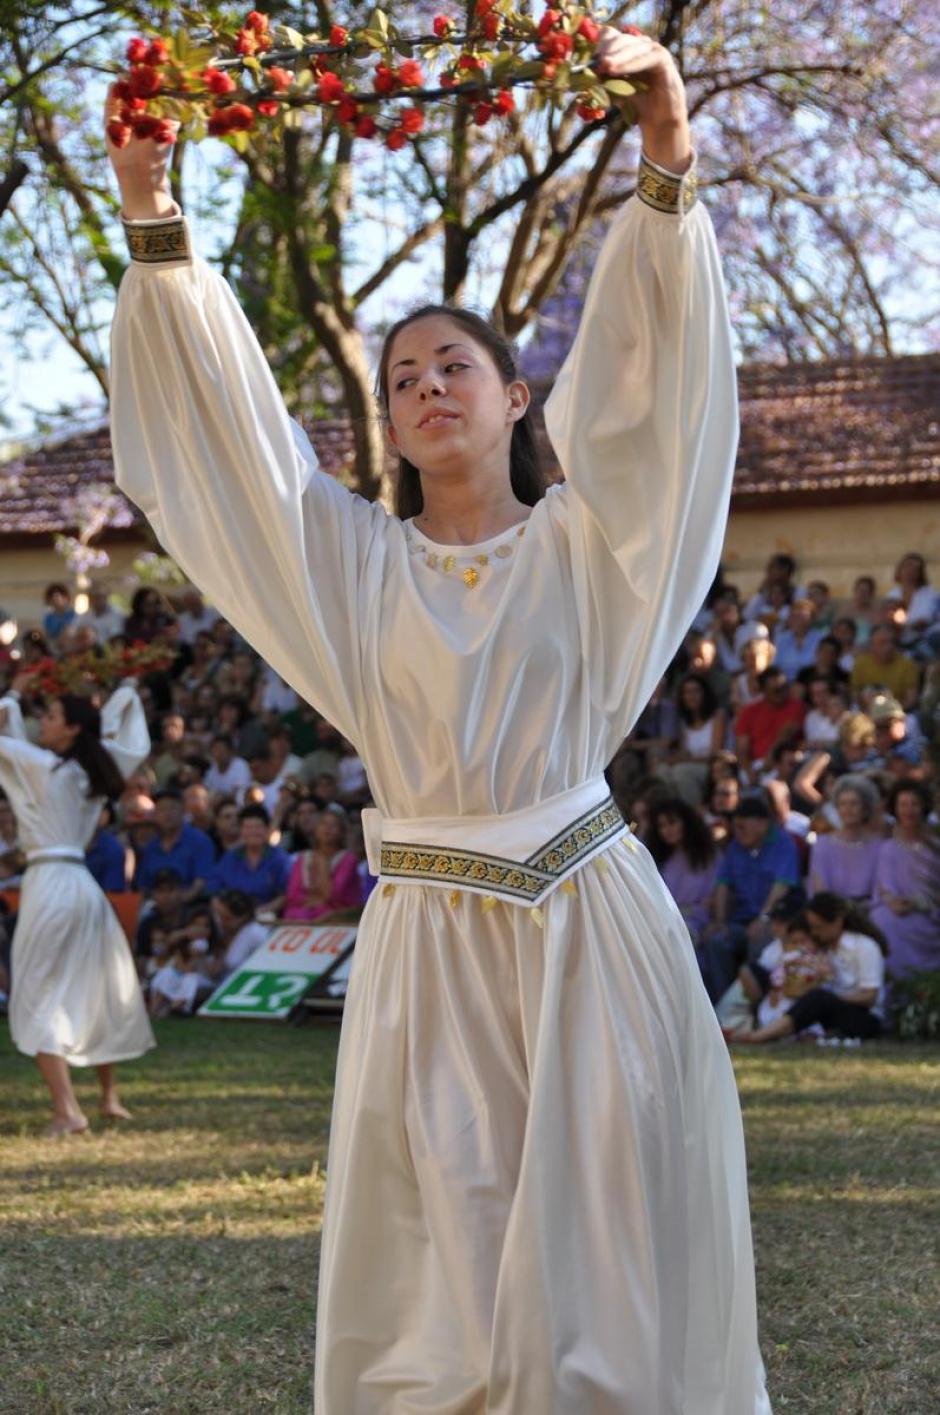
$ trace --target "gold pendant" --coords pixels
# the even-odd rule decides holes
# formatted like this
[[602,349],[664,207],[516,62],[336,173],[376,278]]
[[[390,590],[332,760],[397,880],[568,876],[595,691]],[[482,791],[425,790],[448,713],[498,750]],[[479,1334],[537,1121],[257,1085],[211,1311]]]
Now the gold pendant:
[[480,578],[479,572],[474,567],[469,567],[462,572],[463,580],[467,587],[472,589],[478,582]]

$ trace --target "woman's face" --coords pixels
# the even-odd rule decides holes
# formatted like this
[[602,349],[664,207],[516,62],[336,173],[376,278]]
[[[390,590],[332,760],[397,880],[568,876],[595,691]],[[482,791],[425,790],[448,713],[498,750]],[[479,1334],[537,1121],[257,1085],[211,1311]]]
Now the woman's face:
[[342,823],[333,812],[324,812],[316,822],[314,839],[317,847],[324,850],[334,851],[340,848],[343,842],[344,832]]
[[839,916],[833,921],[827,921],[809,908],[806,916],[814,942],[825,947],[830,947],[838,943],[843,931],[844,920]]
[[302,800],[298,804],[294,814],[294,827],[299,830],[310,840],[319,814],[315,803],[309,800]]
[[899,584],[906,587],[916,587],[920,584],[922,567],[919,557],[912,555],[904,557],[900,562],[897,569],[896,579]]
[[513,425],[522,418],[530,401],[527,386],[518,380],[506,387],[490,355],[458,322],[444,315],[432,315],[416,321],[397,334],[388,357],[389,438],[397,450],[426,477],[443,479],[483,469],[495,476],[507,476]]
[[684,837],[684,826],[680,816],[670,813],[664,813],[657,818],[656,824],[659,835],[665,844],[671,848],[676,848],[681,845]]
[[924,816],[923,806],[919,797],[914,791],[903,791],[896,797],[894,814],[898,825],[907,829],[917,829],[923,824]]
[[233,836],[238,833],[238,808],[233,803],[219,808],[216,814],[216,823],[218,830],[229,836]]
[[681,691],[681,699],[683,707],[691,713],[698,714],[702,709],[704,702],[704,696],[702,685],[694,680],[689,680],[683,683]]
[[837,803],[837,809],[842,826],[847,829],[858,829],[865,823],[866,815],[866,808],[862,797],[858,792],[851,790],[843,790],[839,795]]
[[820,712],[824,712],[828,706],[829,700],[829,689],[826,682],[819,680],[813,680],[810,684],[810,702],[813,708]]
[[80,729],[67,723],[62,702],[58,699],[52,699],[48,703],[40,721],[39,744],[48,750],[61,754],[68,750],[77,736]]

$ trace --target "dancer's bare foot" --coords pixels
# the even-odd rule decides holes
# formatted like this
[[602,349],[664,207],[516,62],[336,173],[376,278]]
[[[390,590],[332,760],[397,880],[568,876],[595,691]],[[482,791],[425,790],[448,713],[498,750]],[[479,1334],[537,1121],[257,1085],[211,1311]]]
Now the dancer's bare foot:
[[75,1115],[55,1117],[45,1132],[48,1138],[65,1138],[86,1133],[89,1129],[89,1123],[86,1117],[80,1113]]
[[119,1120],[130,1120],[133,1118],[131,1113],[115,1098],[107,1098],[102,1100],[99,1108],[101,1116],[108,1119]]

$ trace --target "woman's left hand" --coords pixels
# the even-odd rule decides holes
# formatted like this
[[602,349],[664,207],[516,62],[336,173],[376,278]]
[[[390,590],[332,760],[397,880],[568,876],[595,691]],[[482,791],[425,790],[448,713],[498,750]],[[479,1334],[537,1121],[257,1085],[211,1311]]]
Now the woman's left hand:
[[638,31],[626,33],[611,26],[601,28],[593,66],[601,76],[640,80],[644,87],[627,100],[635,113],[642,135],[644,152],[652,161],[678,174],[687,170],[691,160],[691,145],[684,85],[671,55],[661,44]]

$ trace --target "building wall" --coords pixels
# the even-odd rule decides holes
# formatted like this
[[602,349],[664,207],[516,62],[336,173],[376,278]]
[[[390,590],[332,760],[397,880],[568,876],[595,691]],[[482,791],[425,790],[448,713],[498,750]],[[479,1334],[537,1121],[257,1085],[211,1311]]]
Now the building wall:
[[[68,572],[63,559],[50,545],[36,548],[0,548],[0,606],[24,628],[39,626],[44,612],[43,593],[49,582],[61,581],[74,587],[74,577]],[[147,547],[139,540],[125,544],[108,544],[110,566],[95,578],[114,590],[127,588],[122,582],[132,574],[132,563]]]
[[875,577],[880,595],[892,588],[894,566],[904,553],[916,550],[927,557],[931,582],[940,586],[940,499],[894,503],[760,510],[733,510],[728,526],[723,557],[726,579],[748,594],[758,587],[767,560],[774,552],[787,552],[796,558],[800,585],[817,578],[826,581],[835,597],[847,595],[857,574],[868,573]]

